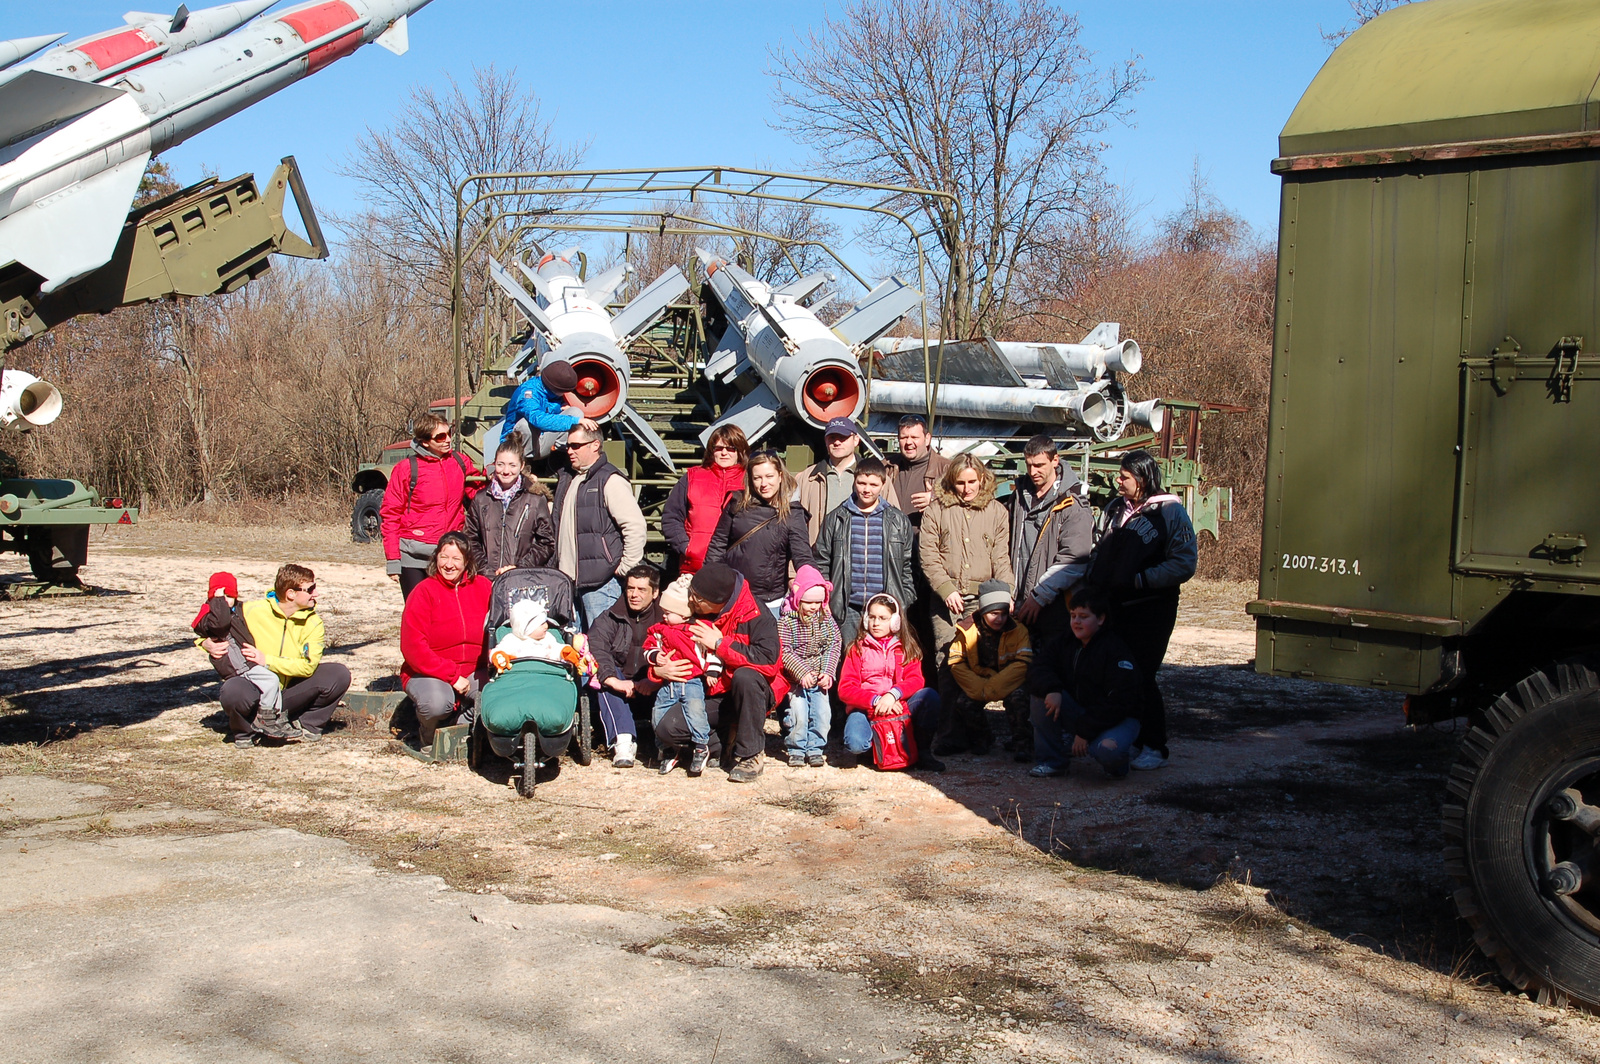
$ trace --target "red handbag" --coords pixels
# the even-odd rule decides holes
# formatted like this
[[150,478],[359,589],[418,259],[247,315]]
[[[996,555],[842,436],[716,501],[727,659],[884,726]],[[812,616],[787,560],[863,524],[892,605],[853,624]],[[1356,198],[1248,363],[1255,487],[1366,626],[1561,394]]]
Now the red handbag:
[[903,770],[917,763],[918,753],[909,712],[892,716],[870,718],[873,734],[873,757],[875,765],[879,770],[888,771]]

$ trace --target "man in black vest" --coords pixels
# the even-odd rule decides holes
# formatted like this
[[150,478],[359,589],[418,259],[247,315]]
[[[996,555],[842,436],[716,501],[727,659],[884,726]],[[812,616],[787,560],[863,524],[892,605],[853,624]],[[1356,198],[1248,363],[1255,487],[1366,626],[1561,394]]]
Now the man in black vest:
[[557,534],[556,567],[573,579],[578,593],[580,619],[585,629],[621,597],[620,576],[642,561],[646,534],[645,521],[626,476],[607,461],[602,452],[603,429],[576,428],[569,432],[566,450],[571,469],[559,473],[554,505]]

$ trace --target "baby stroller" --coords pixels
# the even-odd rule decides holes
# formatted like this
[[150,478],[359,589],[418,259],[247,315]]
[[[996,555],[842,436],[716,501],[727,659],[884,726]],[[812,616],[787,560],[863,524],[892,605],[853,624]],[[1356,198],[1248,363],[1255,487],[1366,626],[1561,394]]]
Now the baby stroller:
[[[580,692],[577,666],[570,662],[520,658],[483,684],[468,749],[469,765],[479,771],[491,753],[513,762],[514,781],[521,796],[534,796],[535,774],[540,765],[570,749],[573,762],[586,766],[592,758],[592,724]],[[513,569],[495,578],[485,625],[485,656],[507,635],[513,606],[526,598],[541,603],[549,619],[549,633],[564,645],[570,645],[575,614],[571,581],[559,570],[536,568]]]

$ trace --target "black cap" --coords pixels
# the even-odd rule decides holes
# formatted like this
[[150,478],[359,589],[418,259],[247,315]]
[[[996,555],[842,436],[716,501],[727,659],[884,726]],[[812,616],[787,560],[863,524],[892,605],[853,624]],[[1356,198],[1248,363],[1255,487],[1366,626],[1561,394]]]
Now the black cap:
[[830,420],[825,427],[825,435],[847,436],[860,434],[860,429],[850,418],[842,417],[837,417]]
[[737,574],[731,567],[720,563],[708,563],[695,573],[690,584],[691,593],[705,602],[724,607],[733,596],[737,581]]
[[545,366],[540,372],[540,380],[548,391],[556,395],[563,395],[572,391],[577,387],[578,379],[576,372],[570,363],[565,361],[555,361]]

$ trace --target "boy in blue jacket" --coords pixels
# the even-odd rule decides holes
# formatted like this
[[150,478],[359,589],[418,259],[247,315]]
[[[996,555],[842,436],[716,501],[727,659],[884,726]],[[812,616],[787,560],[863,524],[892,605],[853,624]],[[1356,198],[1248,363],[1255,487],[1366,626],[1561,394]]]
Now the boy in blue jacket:
[[[544,367],[537,376],[519,385],[504,409],[500,430],[493,442],[497,447],[500,438],[518,430],[520,422],[526,421],[532,433],[564,433],[580,426],[592,431],[598,428],[597,423],[583,415],[576,406],[566,403],[565,399],[577,386],[577,373],[568,361],[555,361]],[[537,449],[539,454],[545,454],[550,449],[542,446]],[[486,449],[490,441],[485,440]]]

